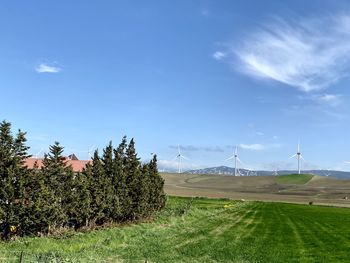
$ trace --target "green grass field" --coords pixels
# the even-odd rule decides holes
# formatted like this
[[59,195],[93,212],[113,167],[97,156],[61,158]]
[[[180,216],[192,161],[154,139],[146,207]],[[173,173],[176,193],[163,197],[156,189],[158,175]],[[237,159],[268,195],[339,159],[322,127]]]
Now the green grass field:
[[93,231],[88,233],[76,233],[72,232],[61,238],[24,238],[9,242],[0,242],[0,262],[19,262],[19,254],[23,251],[23,262],[145,262],[145,258],[150,262],[350,262],[350,209],[342,208],[276,203],[250,202],[242,202],[219,199],[214,199],[170,197],[166,208],[158,215],[154,222]]
[[308,182],[312,179],[314,175],[308,174],[291,174],[289,175],[285,175],[277,176],[276,179],[277,183],[284,184],[304,184]]

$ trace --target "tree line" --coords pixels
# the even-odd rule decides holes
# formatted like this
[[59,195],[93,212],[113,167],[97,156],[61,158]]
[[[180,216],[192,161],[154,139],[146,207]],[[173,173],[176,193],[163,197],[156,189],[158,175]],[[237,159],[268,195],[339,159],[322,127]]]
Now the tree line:
[[96,150],[91,160],[81,172],[75,173],[70,165],[69,167],[63,155],[64,148],[57,142],[50,146],[49,153],[45,154],[41,168],[36,163],[32,169],[25,167],[25,159],[31,157],[28,153],[29,148],[26,144],[26,133],[20,130],[14,136],[11,130],[11,123],[4,121],[0,123],[0,229],[2,237],[8,237],[12,235],[37,235],[48,234],[59,228],[72,227],[77,228],[138,220],[150,217],[164,207],[166,199],[163,188],[164,182],[158,172],[156,154],[149,163],[142,163],[137,155],[133,138],[128,142],[125,136],[116,148],[110,142],[103,150],[101,154]]

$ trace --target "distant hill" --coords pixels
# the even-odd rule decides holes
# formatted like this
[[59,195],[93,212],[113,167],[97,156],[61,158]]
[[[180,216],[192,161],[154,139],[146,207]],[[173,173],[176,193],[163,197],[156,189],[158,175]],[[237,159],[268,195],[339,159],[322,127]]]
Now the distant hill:
[[[183,173],[192,174],[202,174],[225,175],[234,175],[234,168],[225,166],[217,166],[219,167],[214,167],[194,170],[190,170]],[[305,174],[313,174],[321,176],[326,176],[338,178],[343,179],[350,179],[350,172],[331,170],[303,170],[302,172]],[[239,169],[240,174],[245,176],[249,175],[254,176],[267,176],[274,175],[275,171],[261,170],[253,171],[245,169]],[[277,175],[284,175],[288,174],[297,173],[297,170],[281,170],[277,171]]]

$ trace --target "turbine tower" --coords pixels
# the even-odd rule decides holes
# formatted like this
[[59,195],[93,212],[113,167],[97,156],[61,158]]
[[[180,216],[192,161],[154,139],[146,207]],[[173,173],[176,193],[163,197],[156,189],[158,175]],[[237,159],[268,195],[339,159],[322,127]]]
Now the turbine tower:
[[233,159],[234,159],[235,168],[234,172],[234,176],[238,176],[237,170],[238,172],[237,162],[238,162],[242,163],[238,156],[238,149],[236,145],[234,152],[234,154],[230,157],[227,159],[225,160],[227,161]]
[[90,161],[93,157],[95,147],[94,145],[89,148],[91,149],[85,150],[69,149],[68,150],[73,152],[74,153],[83,153],[85,156],[85,153],[88,161],[90,158]]
[[188,160],[188,158],[187,158],[183,155],[182,155],[180,150],[180,146],[178,144],[178,153],[176,157],[173,159],[177,159],[178,163],[178,173],[180,174],[182,171],[182,159]]
[[300,168],[300,160],[306,161],[305,160],[302,156],[300,149],[300,142],[298,142],[297,153],[291,156],[289,159],[296,157],[297,158],[298,166],[298,174],[300,174],[301,173]]
[[34,156],[34,158],[39,159],[40,154],[44,151],[44,148],[41,148],[39,152],[37,152]]
[[88,154],[88,156],[91,160],[93,157],[93,151],[95,147],[96,146],[92,146],[87,152]]
[[323,172],[324,176],[328,177],[329,176],[331,175],[330,169],[327,169],[326,172]]

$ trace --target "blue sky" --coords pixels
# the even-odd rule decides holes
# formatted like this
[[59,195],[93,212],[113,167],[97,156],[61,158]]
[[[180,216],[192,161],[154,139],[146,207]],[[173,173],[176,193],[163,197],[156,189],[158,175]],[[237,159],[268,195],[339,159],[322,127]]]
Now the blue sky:
[[295,153],[298,139],[305,159],[304,168],[313,168],[350,170],[350,165],[344,163],[350,156],[349,86],[350,52],[350,5],[343,1],[199,1],[1,1],[0,6],[0,86],[1,92],[0,119],[11,121],[14,127],[27,131],[31,153],[35,154],[57,140],[67,149],[66,153],[75,152],[84,160],[87,156],[87,152],[92,146],[102,148],[111,140],[117,145],[122,136],[135,137],[140,158],[147,160],[151,153],[157,153],[161,168],[176,168],[177,144],[181,145],[182,152],[189,160],[184,163],[184,169],[233,164],[224,160],[231,155],[234,145],[239,145],[240,158],[248,169],[294,169],[297,163],[287,158]]

